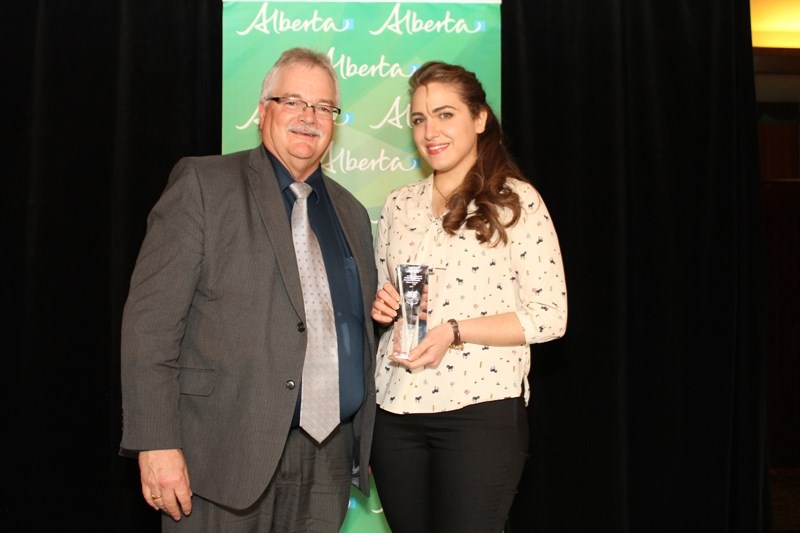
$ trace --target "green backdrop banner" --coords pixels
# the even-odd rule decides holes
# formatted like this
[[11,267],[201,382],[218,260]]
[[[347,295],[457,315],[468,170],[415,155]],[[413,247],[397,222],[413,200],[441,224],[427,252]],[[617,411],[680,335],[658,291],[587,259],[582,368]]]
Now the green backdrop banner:
[[[430,2],[342,1],[308,0],[269,2],[249,0],[223,1],[223,52],[222,153],[228,153],[258,146],[260,139],[257,124],[257,108],[263,76],[284,50],[296,46],[310,47],[326,53],[330,58],[340,78],[342,114],[337,121],[333,142],[322,162],[325,173],[349,189],[366,207],[373,221],[377,220],[386,195],[394,188],[424,177],[430,172],[417,153],[411,136],[407,79],[424,61],[437,60],[460,64],[475,72],[484,85],[489,102],[499,116],[501,111],[501,33],[500,0],[442,1]],[[366,498],[354,488],[347,517],[342,529],[346,533],[375,533],[388,532],[377,494]]]
[[223,2],[223,153],[252,148],[259,143],[256,108],[264,74],[286,48],[305,45],[328,54],[340,78],[342,114],[338,120],[333,142],[323,161],[324,171],[356,195],[375,221],[389,190],[425,176],[428,172],[416,152],[410,132],[407,81],[413,71],[427,60],[440,60],[463,65],[477,74],[496,113],[500,116],[501,72],[500,52],[501,40],[500,1],[422,2],[317,1],[273,2],[240,0]]

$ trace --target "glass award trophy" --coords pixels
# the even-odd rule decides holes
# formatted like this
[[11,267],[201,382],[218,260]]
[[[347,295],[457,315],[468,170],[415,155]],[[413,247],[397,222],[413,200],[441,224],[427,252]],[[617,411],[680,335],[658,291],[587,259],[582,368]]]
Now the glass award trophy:
[[395,356],[400,359],[407,359],[410,352],[426,334],[428,283],[429,268],[425,265],[413,264],[401,264],[396,267],[397,282],[401,300],[401,316],[396,324],[394,335]]

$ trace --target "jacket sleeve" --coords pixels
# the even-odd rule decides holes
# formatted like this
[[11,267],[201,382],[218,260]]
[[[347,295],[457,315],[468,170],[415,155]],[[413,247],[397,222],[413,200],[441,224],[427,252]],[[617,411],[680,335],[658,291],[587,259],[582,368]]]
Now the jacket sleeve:
[[203,197],[194,160],[186,158],[178,162],[171,173],[168,184],[148,217],[147,230],[132,276],[128,298],[123,312],[121,342],[121,375],[123,418],[123,436],[121,446],[122,450],[137,450],[181,448],[179,412],[178,361],[181,342],[186,327],[187,315],[193,299],[203,262],[204,233]]

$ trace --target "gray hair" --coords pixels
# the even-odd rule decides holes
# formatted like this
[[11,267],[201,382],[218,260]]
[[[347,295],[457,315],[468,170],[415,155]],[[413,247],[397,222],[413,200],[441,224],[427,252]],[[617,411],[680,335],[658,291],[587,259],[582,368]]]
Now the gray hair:
[[320,52],[306,48],[300,47],[296,47],[287,50],[281,54],[279,58],[267,73],[262,83],[261,97],[261,102],[265,102],[267,98],[272,96],[272,91],[281,73],[285,67],[295,65],[304,65],[308,67],[318,67],[323,69],[329,74],[334,86],[334,100],[333,104],[338,106],[340,94],[338,78],[336,73],[328,56]]

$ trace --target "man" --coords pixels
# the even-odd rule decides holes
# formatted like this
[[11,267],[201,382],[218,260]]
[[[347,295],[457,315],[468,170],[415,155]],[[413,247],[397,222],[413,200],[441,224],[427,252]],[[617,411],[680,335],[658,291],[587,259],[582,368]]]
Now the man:
[[[373,374],[374,339],[369,310],[376,283],[370,222],[365,209],[348,191],[322,174],[320,162],[331,141],[339,96],[337,77],[326,55],[297,47],[285,52],[265,76],[258,111],[263,146],[231,155],[181,159],[172,171],[167,187],[149,216],[147,232],[132,278],[122,326],[123,454],[138,454],[143,495],[148,505],[161,510],[163,531],[338,531],[346,513],[353,464],[360,465],[359,487],[368,492],[367,469],[375,405]],[[296,181],[309,184],[313,193],[307,198],[307,219],[319,245],[329,288],[321,292],[333,312],[329,334],[314,336],[317,325],[301,252],[293,242]],[[303,374],[310,369],[306,348],[315,338],[338,359],[338,391],[325,399],[340,407],[330,435],[313,437],[307,431],[303,404],[311,405],[317,385]]]

